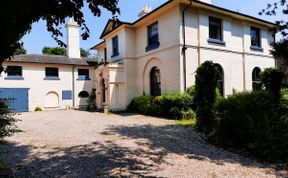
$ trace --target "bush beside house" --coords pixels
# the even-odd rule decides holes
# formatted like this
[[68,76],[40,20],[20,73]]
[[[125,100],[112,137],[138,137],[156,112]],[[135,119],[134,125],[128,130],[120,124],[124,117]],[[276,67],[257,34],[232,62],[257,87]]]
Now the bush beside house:
[[165,117],[173,119],[190,119],[190,117],[194,117],[195,115],[191,108],[192,108],[193,100],[192,96],[186,93],[182,94],[178,93],[169,93],[162,96],[152,97],[154,96],[143,96],[135,97],[132,101],[128,107],[129,111],[152,116],[156,116]]

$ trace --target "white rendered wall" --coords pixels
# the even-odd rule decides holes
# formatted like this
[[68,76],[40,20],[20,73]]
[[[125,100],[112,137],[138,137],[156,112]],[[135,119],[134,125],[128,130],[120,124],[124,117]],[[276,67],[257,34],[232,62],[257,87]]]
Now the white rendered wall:
[[[67,65],[47,64],[18,63],[14,62],[6,62],[2,65],[5,67],[8,65],[22,66],[22,73],[25,80],[7,80],[4,78],[8,75],[3,72],[0,78],[0,88],[29,88],[29,111],[33,111],[37,107],[41,107],[42,109],[46,109],[45,99],[46,95],[50,92],[54,92],[58,94],[59,100],[59,105],[57,109],[62,109],[68,107],[72,107],[73,105],[72,100],[62,100],[62,90],[72,90],[72,66]],[[82,67],[76,67],[74,72],[75,78],[75,106],[78,107],[79,103],[78,95],[80,91],[85,90],[90,93],[95,86],[93,78],[91,80],[83,81],[77,81],[78,75],[78,68],[84,69],[86,68],[90,69],[90,76],[94,76],[94,67],[88,67],[84,66]],[[45,76],[45,67],[59,67],[59,76],[60,80],[44,80]]]

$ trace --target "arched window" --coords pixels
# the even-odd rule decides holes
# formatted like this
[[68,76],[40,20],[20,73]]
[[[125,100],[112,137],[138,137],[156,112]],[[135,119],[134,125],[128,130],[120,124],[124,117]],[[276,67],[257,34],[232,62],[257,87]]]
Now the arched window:
[[220,66],[222,65],[216,64],[215,63],[216,68],[219,73],[218,83],[217,86],[220,92],[221,96],[224,96],[224,71],[222,67]]
[[261,84],[260,77],[261,69],[259,67],[255,67],[252,72],[252,85],[253,91],[258,90],[262,89],[261,88]]
[[89,93],[86,91],[81,91],[78,95],[79,98],[88,98],[89,97]]
[[101,82],[103,83],[101,83],[102,87],[102,102],[105,103],[106,101],[106,92],[105,79],[103,78]]
[[161,80],[160,71],[157,67],[153,67],[150,72],[150,95],[153,96],[160,96],[161,94]]

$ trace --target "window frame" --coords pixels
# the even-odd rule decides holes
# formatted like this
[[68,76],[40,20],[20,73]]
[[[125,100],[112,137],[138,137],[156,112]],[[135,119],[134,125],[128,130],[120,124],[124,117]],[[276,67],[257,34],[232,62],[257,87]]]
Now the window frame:
[[[45,67],[45,76],[44,80],[60,80],[59,75],[59,68],[55,67]],[[56,72],[57,70],[57,75],[50,75],[51,73]],[[51,71],[48,71],[49,70]],[[53,71],[54,70],[56,71]]]
[[112,56],[110,57],[114,57],[119,55],[119,38],[117,34],[116,37],[115,35],[112,39]]
[[[250,46],[251,44],[250,48],[251,50],[262,51],[263,51],[262,44],[262,42],[261,29],[257,27],[251,26],[250,29]],[[255,40],[253,37],[254,35],[253,30],[255,33]]]
[[[261,90],[262,86],[261,85],[261,77],[260,79],[261,68],[257,67],[254,67],[252,71],[252,89],[253,91],[260,90]],[[256,74],[258,75],[255,75]]]
[[[209,39],[213,40],[222,41],[223,43],[223,20],[219,18],[215,17],[209,16],[208,22],[209,28]],[[220,28],[218,30],[220,31],[219,34],[216,34],[218,32],[214,32],[216,35],[216,36],[215,38],[213,33],[212,35],[212,30],[216,28]],[[213,20],[215,24],[212,24]],[[219,35],[219,38],[218,36]]]
[[146,52],[154,49],[159,48],[160,44],[159,35],[159,25],[158,21],[156,22],[155,22],[147,26],[147,46],[145,50],[146,50]]
[[[78,69],[78,79],[76,80],[91,80],[90,76],[90,72],[89,69]],[[81,70],[82,72],[85,71],[84,73],[89,72],[85,75],[80,75],[81,71],[80,73]]]
[[[7,66],[6,70],[7,72],[7,77],[4,78],[7,80],[21,80],[25,79],[23,77],[23,68],[22,66],[10,65],[12,66]],[[18,68],[18,70],[14,69],[17,68]],[[10,69],[12,68],[13,70]]]
[[150,82],[150,95],[153,96],[161,96],[162,91],[161,86],[161,73],[160,69],[156,66],[152,67],[149,74]]

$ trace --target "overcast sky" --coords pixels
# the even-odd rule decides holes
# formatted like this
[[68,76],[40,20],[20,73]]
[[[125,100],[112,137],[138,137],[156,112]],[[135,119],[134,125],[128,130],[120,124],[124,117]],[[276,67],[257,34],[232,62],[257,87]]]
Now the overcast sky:
[[[212,4],[243,13],[273,22],[277,19],[281,18],[284,19],[284,16],[281,14],[275,17],[259,16],[258,13],[263,8],[265,8],[267,3],[275,2],[276,0],[218,0],[212,0]],[[24,42],[24,46],[29,54],[42,54],[42,48],[45,46],[55,47],[57,44],[51,37],[50,33],[46,29],[45,22],[41,21],[33,24],[32,29],[30,33],[25,35],[22,40]],[[81,41],[81,47],[85,49],[89,49],[100,41],[99,37],[108,19],[111,18],[111,14],[107,11],[103,11],[101,17],[95,17],[92,15],[87,7],[84,7],[84,13],[86,22],[90,30],[91,36],[87,41]],[[168,0],[119,0],[119,6],[122,14],[118,16],[120,20],[131,22],[136,21],[138,13],[145,5],[151,5],[153,10]],[[63,27],[64,37],[61,39],[66,43],[66,31]]]

